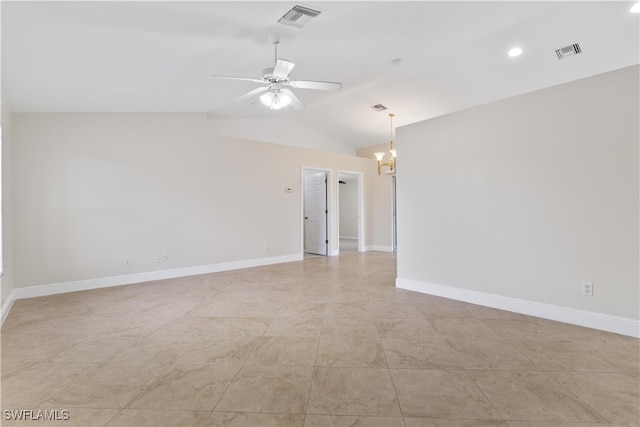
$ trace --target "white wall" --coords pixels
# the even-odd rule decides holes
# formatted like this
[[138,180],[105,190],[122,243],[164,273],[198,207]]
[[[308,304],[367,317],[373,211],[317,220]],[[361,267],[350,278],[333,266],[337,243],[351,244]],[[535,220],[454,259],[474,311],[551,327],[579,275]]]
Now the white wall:
[[306,125],[292,119],[280,118],[246,119],[225,119],[209,117],[210,130],[214,133],[219,135],[299,147],[351,155],[355,155],[356,151],[353,147],[332,138]]
[[[233,138],[217,135],[204,113],[21,113],[13,115],[15,212],[16,287],[28,287],[142,273],[273,257],[280,259],[302,254],[300,175],[302,166],[332,169],[334,179],[339,169],[364,172],[366,189],[375,174],[375,161],[358,157]],[[368,203],[365,211],[366,221],[373,221],[375,205]],[[372,230],[363,236],[368,245],[376,245]],[[337,206],[337,189],[332,187],[330,206]],[[155,257],[167,253],[170,259],[156,264]],[[337,250],[337,233],[329,238]],[[132,266],[124,266],[124,257],[131,257]],[[293,187],[294,193],[285,193],[285,187]],[[336,178],[329,185],[338,186]]]
[[[639,264],[639,67],[635,66],[523,95],[403,127],[398,130],[398,225],[399,229],[398,286],[524,311],[550,317],[610,330],[606,322],[624,325],[617,331],[637,335],[640,315]],[[582,295],[583,281],[594,282],[594,296]]]
[[2,311],[2,319],[6,316],[6,312],[10,306],[11,302],[9,298],[14,289],[13,246],[13,202],[12,179],[12,133],[11,110],[8,104],[2,98],[1,104],[2,152],[2,232],[4,275],[0,280],[1,284],[0,295]]

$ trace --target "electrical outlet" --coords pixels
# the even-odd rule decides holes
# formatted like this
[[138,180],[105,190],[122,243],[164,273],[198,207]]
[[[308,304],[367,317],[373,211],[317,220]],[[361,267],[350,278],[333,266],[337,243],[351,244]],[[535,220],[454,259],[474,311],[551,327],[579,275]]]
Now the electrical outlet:
[[124,265],[127,266],[131,266],[131,258],[129,257],[125,257],[124,260]]
[[587,296],[593,296],[593,283],[591,282],[583,282],[583,294]]
[[158,256],[155,256],[154,261],[155,259],[155,263],[160,263],[160,255],[156,255]]

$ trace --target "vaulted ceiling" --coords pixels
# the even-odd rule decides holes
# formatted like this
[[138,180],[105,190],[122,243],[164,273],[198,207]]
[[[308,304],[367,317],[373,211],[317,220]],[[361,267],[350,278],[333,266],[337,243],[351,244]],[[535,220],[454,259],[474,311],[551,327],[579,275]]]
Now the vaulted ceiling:
[[[287,2],[155,1],[129,2],[2,2],[2,94],[14,111],[161,112],[206,112],[216,118],[289,118],[357,148],[386,142],[389,134],[388,112],[396,113],[395,124],[399,126],[500,99],[639,63],[640,15],[629,12],[634,2],[601,1],[575,2],[493,2],[423,1]],[[212,74],[260,78],[263,69],[274,65],[274,53],[269,34],[280,34],[279,56],[295,63],[291,79],[341,82],[344,88],[337,93],[298,89],[294,91],[307,107],[299,112],[289,109],[270,111],[258,103],[235,102],[238,97],[258,86],[253,82],[211,79]],[[319,10],[321,14],[299,29],[277,23],[279,19],[297,3]],[[555,49],[578,42],[583,53],[559,61]],[[523,48],[523,55],[513,58],[506,54],[514,45]],[[389,110],[377,113],[369,107],[381,103]]]

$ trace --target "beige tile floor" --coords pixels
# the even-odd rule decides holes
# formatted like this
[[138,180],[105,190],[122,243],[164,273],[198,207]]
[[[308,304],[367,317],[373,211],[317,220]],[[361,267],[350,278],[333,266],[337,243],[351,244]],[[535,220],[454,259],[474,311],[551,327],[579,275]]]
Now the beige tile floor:
[[[2,425],[121,426],[427,426],[593,427],[602,425],[639,426],[639,340],[622,336],[395,289],[395,256],[376,252],[313,259],[278,265],[17,301],[2,329]],[[6,410],[68,410],[69,421],[7,421]]]

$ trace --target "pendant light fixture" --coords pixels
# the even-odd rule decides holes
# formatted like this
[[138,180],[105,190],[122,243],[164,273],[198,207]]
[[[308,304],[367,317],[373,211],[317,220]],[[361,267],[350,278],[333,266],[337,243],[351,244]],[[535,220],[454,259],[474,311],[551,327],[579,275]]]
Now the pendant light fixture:
[[388,162],[383,162],[385,154],[384,152],[378,152],[374,153],[377,160],[378,174],[381,175],[383,165],[384,166],[389,166],[389,173],[395,173],[396,169],[396,150],[394,146],[393,135],[393,118],[395,114],[389,112],[390,122],[390,157]]

